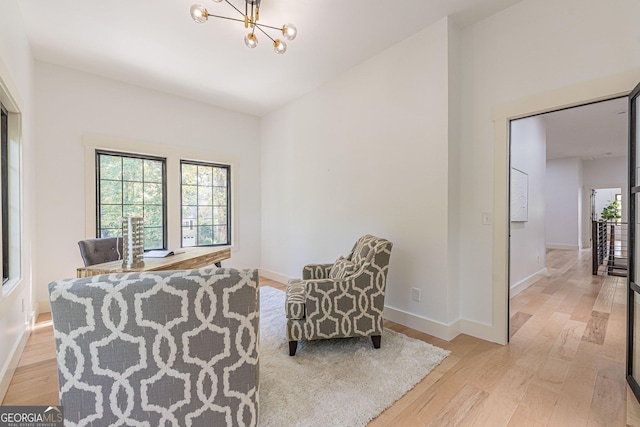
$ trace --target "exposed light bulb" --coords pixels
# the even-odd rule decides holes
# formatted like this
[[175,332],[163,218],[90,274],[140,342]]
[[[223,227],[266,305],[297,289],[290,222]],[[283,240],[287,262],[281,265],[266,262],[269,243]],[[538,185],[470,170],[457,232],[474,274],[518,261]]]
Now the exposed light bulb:
[[296,26],[290,23],[283,25],[282,32],[284,37],[289,40],[293,40],[296,38],[297,34],[297,30]]
[[276,39],[273,44],[274,46],[274,51],[278,54],[282,54],[286,52],[287,48],[287,46],[285,42],[278,39]]
[[247,47],[251,48],[255,48],[258,44],[258,40],[254,33],[249,33],[244,37],[244,41]]
[[201,24],[207,21],[208,19],[208,13],[207,9],[203,7],[204,6],[197,4],[195,4],[191,6],[190,10],[190,14],[193,20],[197,23]]

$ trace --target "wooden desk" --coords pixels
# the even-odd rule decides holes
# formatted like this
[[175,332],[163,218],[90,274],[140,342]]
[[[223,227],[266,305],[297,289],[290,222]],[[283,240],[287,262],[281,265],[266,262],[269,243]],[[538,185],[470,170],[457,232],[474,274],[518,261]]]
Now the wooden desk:
[[77,268],[77,278],[82,278],[102,274],[169,270],[178,270],[195,269],[218,263],[223,260],[230,258],[230,247],[189,247],[176,250],[185,252],[162,258],[144,258],[145,264],[143,267],[128,269],[122,268],[122,260],[114,261],[85,267]]

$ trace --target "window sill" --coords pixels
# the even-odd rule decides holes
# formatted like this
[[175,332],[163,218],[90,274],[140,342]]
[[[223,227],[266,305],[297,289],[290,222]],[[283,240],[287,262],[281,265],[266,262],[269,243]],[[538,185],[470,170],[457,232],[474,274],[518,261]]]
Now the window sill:
[[8,297],[15,289],[17,289],[22,282],[22,277],[17,277],[19,278],[11,278],[4,283],[3,282],[2,289],[2,293],[3,299]]

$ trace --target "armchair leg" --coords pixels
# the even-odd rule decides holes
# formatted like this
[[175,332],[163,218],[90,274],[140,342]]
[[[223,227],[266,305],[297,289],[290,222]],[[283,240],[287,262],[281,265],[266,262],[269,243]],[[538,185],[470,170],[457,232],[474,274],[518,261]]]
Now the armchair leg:
[[379,349],[381,345],[381,335],[375,335],[371,337],[374,348]]
[[297,350],[297,346],[298,342],[296,341],[289,341],[289,355],[291,356],[295,356]]

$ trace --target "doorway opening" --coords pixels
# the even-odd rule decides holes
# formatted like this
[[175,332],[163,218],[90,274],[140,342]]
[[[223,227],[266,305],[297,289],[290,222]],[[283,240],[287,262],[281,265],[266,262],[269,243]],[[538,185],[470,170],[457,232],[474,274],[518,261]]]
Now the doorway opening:
[[[592,268],[592,264],[583,262],[590,257],[595,221],[601,221],[604,209],[613,204],[627,206],[628,178],[628,96],[623,96],[529,116],[509,121],[509,169],[508,296],[508,322],[522,325],[523,313],[511,308],[512,297],[558,274],[566,274],[548,265],[547,260],[550,251],[567,251],[563,253],[554,252],[551,258],[566,260],[572,250],[577,261],[571,268]],[[626,213],[614,223],[607,222],[605,245],[600,239],[599,244],[607,252],[602,254],[600,265],[616,265],[621,263],[620,257],[626,250],[626,235],[622,222],[626,221]],[[611,273],[614,269],[600,268],[603,274]],[[509,327],[510,336],[515,328]]]

